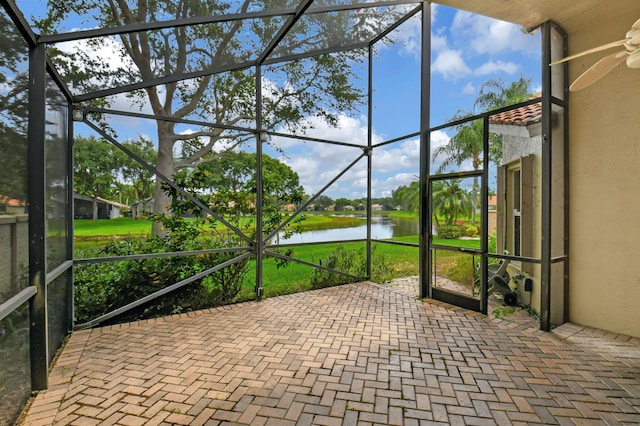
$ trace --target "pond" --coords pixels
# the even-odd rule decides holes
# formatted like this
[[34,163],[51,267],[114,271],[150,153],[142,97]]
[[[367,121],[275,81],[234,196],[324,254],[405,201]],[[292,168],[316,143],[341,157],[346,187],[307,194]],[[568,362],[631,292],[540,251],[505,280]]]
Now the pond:
[[[286,240],[281,238],[279,242],[281,244],[314,243],[319,242],[353,240],[365,239],[367,234],[367,225],[359,225],[359,226],[307,231],[297,234]],[[397,237],[411,236],[418,235],[419,231],[419,224],[417,219],[398,218],[392,219],[386,216],[372,216],[372,239],[387,239]],[[74,245],[77,252],[83,251],[85,249],[92,249],[97,246],[102,247],[108,242],[113,239],[107,239],[83,240],[75,240]]]
[[[290,239],[280,239],[280,244],[307,243],[365,239],[367,235],[367,225],[361,225],[354,227],[307,231],[293,235]],[[387,239],[395,237],[400,237],[418,235],[419,231],[419,224],[417,220],[405,219],[394,219],[384,216],[372,216],[371,235],[373,239]]]

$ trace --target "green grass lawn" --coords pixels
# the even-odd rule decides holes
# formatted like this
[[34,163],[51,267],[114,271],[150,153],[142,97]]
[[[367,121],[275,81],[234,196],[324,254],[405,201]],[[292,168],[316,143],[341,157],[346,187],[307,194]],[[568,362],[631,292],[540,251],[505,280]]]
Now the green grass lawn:
[[74,228],[76,238],[89,238],[102,237],[106,238],[114,236],[139,235],[148,235],[151,231],[151,222],[146,220],[141,220],[130,218],[123,217],[115,219],[106,219],[94,220],[80,219],[74,220]]
[[[263,284],[265,297],[270,297],[313,289],[310,282],[314,271],[312,267],[291,261],[284,268],[277,268],[273,259],[265,259],[263,266]],[[379,256],[385,256],[390,267],[389,277],[394,278],[418,274],[418,247],[378,243],[374,243],[374,260]],[[318,245],[300,246],[295,248],[292,257],[317,264],[320,260],[325,261],[336,248],[338,244],[320,244]],[[243,288],[239,300],[249,300],[255,297],[254,289],[255,285],[255,262],[252,261],[250,271],[243,284]],[[340,243],[346,250],[356,250],[365,246],[362,242]],[[380,277],[372,276],[373,281],[381,281]],[[405,237],[407,240],[413,237]]]
[[[98,240],[105,237],[149,234],[151,230],[151,221],[127,218],[108,220],[75,220],[77,242],[76,248],[82,251],[87,247],[104,245]],[[263,265],[263,284],[265,297],[269,297],[303,291],[312,290],[311,279],[315,269],[309,266],[290,261],[285,267],[278,268],[274,259],[266,258]],[[383,257],[389,267],[384,277],[373,276],[372,280],[377,281],[419,274],[419,247],[374,242],[374,263]],[[357,226],[363,223],[363,219],[341,216],[308,215],[304,225],[304,229],[328,229],[343,226]],[[292,257],[317,264],[321,260],[325,263],[338,244],[318,244],[295,247]],[[250,272],[245,277],[238,301],[251,300],[255,298],[255,261],[250,261]],[[460,257],[469,255],[452,251],[438,250],[436,256],[438,260],[439,270],[455,269]],[[435,238],[433,243],[468,248],[479,248],[479,240],[444,240]],[[361,242],[339,243],[347,250],[362,249],[365,244]],[[418,244],[418,235],[397,238],[393,240],[414,244]],[[411,217],[409,214],[402,217]]]
[[[74,220],[75,236],[76,239],[107,239],[116,236],[139,235],[148,235],[151,231],[151,221],[140,219],[127,218],[123,217],[115,219],[101,219],[96,221],[84,219]],[[358,226],[367,222],[364,219],[352,217],[340,216],[316,215],[307,215],[302,225],[303,230],[317,230]],[[219,229],[223,229],[224,225],[218,224]],[[254,219],[248,216],[247,220],[251,221]]]

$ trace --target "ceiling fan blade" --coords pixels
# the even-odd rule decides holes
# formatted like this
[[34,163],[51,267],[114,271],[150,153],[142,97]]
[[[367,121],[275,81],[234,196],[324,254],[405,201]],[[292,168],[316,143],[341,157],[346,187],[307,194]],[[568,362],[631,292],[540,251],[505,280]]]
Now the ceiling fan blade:
[[621,51],[608,55],[601,59],[589,68],[572,83],[569,88],[570,91],[577,91],[589,86],[597,81],[625,60],[628,55],[626,51]]
[[554,65],[558,64],[586,55],[615,47],[622,46],[629,39],[624,39],[616,41],[609,43],[593,48],[564,58],[560,60],[552,62],[550,65]]

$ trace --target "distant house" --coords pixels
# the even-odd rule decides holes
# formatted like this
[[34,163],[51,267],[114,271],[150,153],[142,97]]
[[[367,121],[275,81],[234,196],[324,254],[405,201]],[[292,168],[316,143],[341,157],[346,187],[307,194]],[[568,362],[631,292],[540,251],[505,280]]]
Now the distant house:
[[384,206],[381,204],[372,204],[371,209],[374,211],[379,211],[384,210]]
[[134,218],[141,218],[144,213],[153,211],[154,206],[155,202],[153,196],[144,200],[138,201],[130,205],[131,216]]
[[309,211],[324,211],[325,209],[325,207],[323,205],[319,204],[311,204],[307,206],[306,210]]
[[[113,201],[107,200],[97,196],[97,219],[112,219],[120,217],[123,209],[125,209],[129,206]],[[74,194],[74,218],[79,219],[93,219],[93,201],[92,197],[75,193]]]
[[497,196],[495,195],[490,195],[488,198],[488,209],[491,210],[496,210],[497,208]]
[[288,211],[290,212],[295,210],[296,209],[296,205],[294,204],[287,204],[282,207],[282,208],[284,211]]
[[26,206],[25,202],[17,199],[10,198],[6,196],[0,196],[0,214],[22,214],[26,212]]
[[351,205],[348,205],[344,206],[343,210],[346,211],[354,211],[355,209],[355,207]]

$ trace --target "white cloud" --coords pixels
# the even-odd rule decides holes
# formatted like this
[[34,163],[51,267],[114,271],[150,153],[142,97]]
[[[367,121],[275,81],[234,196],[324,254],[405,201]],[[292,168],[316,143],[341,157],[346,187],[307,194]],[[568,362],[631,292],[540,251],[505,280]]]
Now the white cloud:
[[465,94],[472,94],[476,92],[476,87],[471,83],[473,82],[468,82],[462,90],[462,93]]
[[497,73],[501,72],[509,74],[514,74],[520,71],[520,66],[512,62],[496,61],[491,60],[478,67],[475,71],[475,75],[488,75]]
[[407,186],[411,184],[411,182],[415,181],[419,178],[417,173],[408,173],[402,172],[391,176],[383,180],[376,180],[373,186],[375,194],[373,195],[376,197],[384,197],[391,196],[393,190],[401,186]]
[[431,47],[433,51],[437,52],[441,51],[446,50],[448,49],[447,44],[447,37],[444,35],[440,35],[433,33],[432,32],[431,39]]
[[456,80],[465,76],[469,75],[472,71],[463,59],[461,50],[442,50],[437,56],[431,67],[431,72],[439,73],[446,79]]
[[402,143],[397,147],[391,149],[384,147],[374,150],[373,157],[373,169],[377,172],[387,173],[401,169],[411,169],[418,170],[419,166],[420,150],[419,139],[413,139]]
[[[290,139],[283,144],[284,138],[272,138],[276,146],[286,150],[280,159],[298,173],[302,185],[307,193],[314,194],[343,171],[352,162],[362,154],[361,149],[316,142]],[[372,156],[374,179],[371,187],[376,197],[386,194],[400,185],[409,183],[419,172],[420,144],[418,139],[411,139],[374,149]],[[367,126],[366,116],[359,118],[340,116],[338,122],[340,127],[334,128],[328,125],[321,118],[310,118],[315,127],[307,131],[307,136],[362,145],[366,144]],[[325,193],[333,198],[341,197],[358,198],[366,195],[367,181],[367,157],[363,157],[334,184]],[[373,139],[374,144],[384,141],[382,137],[374,132]],[[441,132],[435,132],[438,146],[442,143],[440,136]],[[388,177],[389,173],[397,177],[396,180]]]
[[[281,160],[298,173],[301,183],[307,193],[314,194],[339,174],[352,162],[362,154],[362,150],[358,148],[312,141],[279,137],[275,137],[271,139],[274,146],[285,151]],[[321,117],[312,117],[307,120],[313,126],[305,132],[307,136],[314,138],[366,146],[367,142],[367,122],[366,117],[355,118],[340,114],[338,118],[338,126],[334,128],[326,123]],[[332,192],[340,191],[341,196],[348,196],[356,185],[362,185],[362,178],[366,182],[366,160],[363,158],[328,190],[327,194],[331,196]],[[382,137],[374,133],[372,137],[374,144],[382,141]],[[282,133],[288,133],[287,129],[277,129]]]
[[[312,194],[316,193],[338,175],[362,153],[359,149],[314,142],[297,141],[297,144],[290,144],[284,155],[280,159],[298,173],[302,185],[307,193]],[[374,197],[389,196],[393,190],[402,185],[407,185],[416,180],[419,173],[420,147],[420,140],[416,138],[374,149],[372,157],[373,169],[372,190]],[[367,187],[367,160],[363,158],[324,193],[333,198],[343,197],[358,198],[365,196]],[[361,136],[366,134],[366,120],[342,116],[339,121],[343,127],[336,129],[332,128],[320,120],[315,121],[317,127],[308,132],[310,136],[335,140],[348,141],[360,140]],[[450,138],[444,131],[437,131],[432,134],[432,150],[447,144]],[[374,135],[374,140],[383,141],[379,135]],[[279,147],[281,138],[276,138]],[[440,164],[434,164],[436,169]]]
[[437,170],[440,166],[444,158],[441,156],[434,158],[434,153],[437,148],[447,145],[450,139],[449,135],[445,132],[441,130],[431,133],[431,157],[432,159],[430,167],[432,171]]
[[400,55],[407,56],[411,56],[417,59],[421,57],[422,50],[421,47],[421,21],[419,13],[403,24],[395,31],[392,34],[393,40],[401,46],[398,51]]
[[[422,34],[422,17],[421,13],[417,13],[406,22],[401,25],[394,31],[390,34],[390,38],[395,44],[399,46],[398,50],[398,54],[402,56],[411,56],[418,60],[420,59],[422,52]],[[431,4],[431,24],[435,22],[438,10],[437,4]],[[388,48],[390,46],[380,42],[377,47],[381,50]],[[416,5],[407,5],[404,9],[406,13],[413,9]],[[432,37],[432,45],[440,42]],[[426,3],[424,7],[429,7]]]
[[293,158],[280,158],[281,162],[282,161],[298,173],[300,179],[304,186],[304,182],[313,182],[317,177],[318,169],[320,164],[317,159],[306,156],[301,156]]
[[432,150],[445,145],[449,142],[450,138],[447,133],[441,130],[439,130],[431,133],[431,146]]
[[115,71],[121,69],[129,70],[131,74],[139,76],[138,70],[132,59],[127,55],[122,55],[122,43],[115,37],[103,37],[98,44],[92,39],[84,39],[65,42],[56,44],[56,47],[62,51],[72,53],[77,52],[81,52],[87,55],[90,60],[100,63],[109,71]]
[[494,19],[464,11],[458,11],[455,15],[451,28],[452,32],[456,34],[462,39],[464,43],[469,45],[471,51],[478,54],[496,54],[505,51],[523,51],[532,53],[536,51],[539,47],[535,38],[522,33],[519,26],[514,24]]

